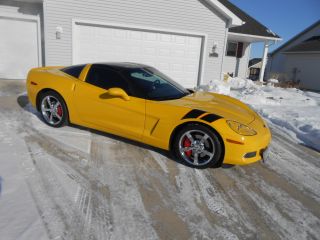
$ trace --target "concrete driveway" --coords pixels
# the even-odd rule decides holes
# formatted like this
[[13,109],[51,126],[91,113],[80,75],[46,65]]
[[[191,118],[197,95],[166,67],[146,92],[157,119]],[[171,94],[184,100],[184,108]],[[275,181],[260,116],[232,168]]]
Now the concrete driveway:
[[0,190],[0,235],[2,239],[300,239],[320,239],[320,154],[290,141],[279,132],[273,131],[273,141],[271,147],[271,158],[266,164],[258,163],[243,167],[237,166],[203,170],[197,170],[186,167],[167,157],[166,153],[146,146],[98,132],[76,127],[66,127],[54,130],[43,123],[36,112],[29,104],[26,96],[23,82],[0,80],[0,180]]

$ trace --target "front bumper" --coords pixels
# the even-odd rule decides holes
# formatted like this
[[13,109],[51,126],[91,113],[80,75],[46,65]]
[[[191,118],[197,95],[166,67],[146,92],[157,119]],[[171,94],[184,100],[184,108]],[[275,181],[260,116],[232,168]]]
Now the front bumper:
[[253,127],[257,131],[257,135],[253,136],[247,136],[242,138],[241,144],[237,144],[227,141],[227,139],[224,140],[225,146],[225,154],[224,163],[228,164],[243,165],[249,164],[266,158],[267,150],[269,145],[271,141],[271,133],[269,129],[261,118],[259,117],[249,126]]

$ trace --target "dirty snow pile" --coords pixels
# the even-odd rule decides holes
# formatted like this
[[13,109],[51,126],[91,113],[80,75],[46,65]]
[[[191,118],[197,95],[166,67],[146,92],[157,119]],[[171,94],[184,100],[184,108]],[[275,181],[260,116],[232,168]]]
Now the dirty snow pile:
[[268,120],[275,129],[280,129],[297,141],[320,151],[320,94],[311,92],[306,92],[293,88],[286,88],[274,87],[273,84],[277,82],[273,80],[266,85],[258,85],[260,84],[247,79],[237,78],[229,78],[228,80],[223,82],[219,81],[214,81],[208,86],[201,87],[202,89],[227,95],[234,97],[248,104],[256,110],[261,115]]

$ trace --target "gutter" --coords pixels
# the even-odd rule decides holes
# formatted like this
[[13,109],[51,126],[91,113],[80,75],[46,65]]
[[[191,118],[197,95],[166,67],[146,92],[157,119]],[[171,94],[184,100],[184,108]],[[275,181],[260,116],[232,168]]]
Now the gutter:
[[202,0],[205,2],[215,9],[216,10],[221,14],[228,19],[227,24],[227,28],[239,26],[240,26],[246,23],[236,15],[221,3],[217,0]]

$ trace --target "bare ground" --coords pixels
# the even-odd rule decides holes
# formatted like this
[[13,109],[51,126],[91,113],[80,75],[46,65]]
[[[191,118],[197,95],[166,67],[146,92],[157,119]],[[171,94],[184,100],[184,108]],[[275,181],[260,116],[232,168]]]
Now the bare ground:
[[[25,91],[21,83],[13,81],[0,81],[0,151],[0,162],[16,159],[16,165],[20,170],[31,198],[26,204],[32,204],[37,211],[37,217],[30,225],[36,222],[46,233],[41,237],[52,239],[300,239],[320,239],[320,154],[289,140],[274,129],[270,160],[266,163],[258,163],[243,167],[237,166],[226,166],[217,169],[197,170],[186,167],[169,158],[165,152],[98,132],[73,126],[55,130],[45,125],[28,103],[26,96],[16,94]],[[0,234],[10,240],[12,224],[8,221],[6,225],[0,223]],[[6,210],[0,200],[0,220]],[[20,217],[18,212],[12,219]],[[7,175],[0,170],[0,176]]]

